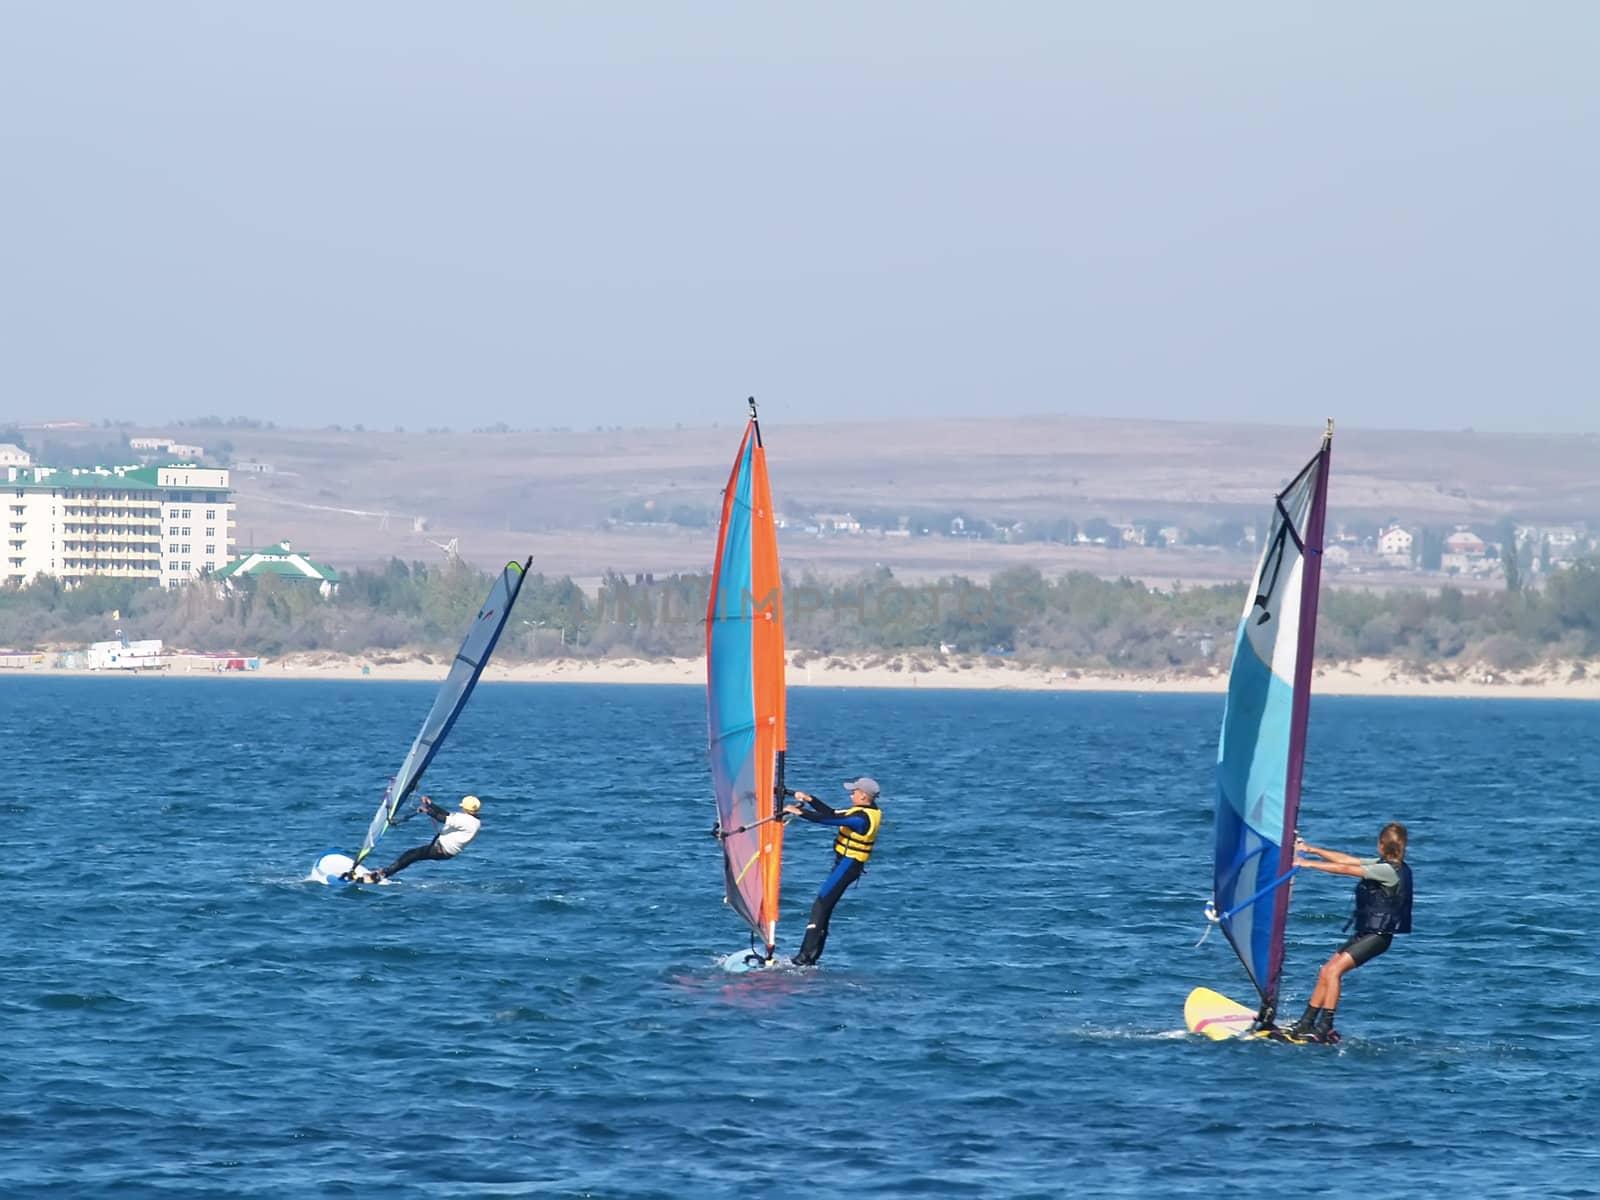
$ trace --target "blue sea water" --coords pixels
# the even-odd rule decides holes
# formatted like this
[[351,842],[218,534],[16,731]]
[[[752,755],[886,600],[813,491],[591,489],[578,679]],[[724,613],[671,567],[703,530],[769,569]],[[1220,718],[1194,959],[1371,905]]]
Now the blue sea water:
[[[1221,697],[793,690],[790,782],[826,796],[859,771],[885,784],[886,825],[871,869],[840,905],[822,968],[730,977],[715,962],[747,939],[724,905],[705,758],[703,694],[695,688],[484,685],[427,779],[435,797],[484,796],[484,832],[461,859],[416,867],[391,888],[330,889],[305,880],[316,855],[358,840],[434,692],[430,684],[248,680],[0,679],[0,728],[6,753],[0,1023],[0,1195],[435,1196],[1226,1196],[1406,1190],[1422,1195],[1600,1196],[1596,809],[1599,709],[1570,703],[1317,698],[1301,825],[1310,841],[1364,852],[1391,818],[1411,826],[1418,932],[1348,978],[1339,1048],[1211,1043],[1181,1035],[1183,996],[1199,983],[1248,999],[1243,974],[1220,935],[1197,947],[1209,885],[1214,752]],[[1349,911],[1349,881],[1308,875],[1296,885],[1285,1007],[1299,1008]],[[821,829],[790,827],[781,944],[792,949],[830,855]],[[422,838],[421,819],[389,835],[384,855]]]

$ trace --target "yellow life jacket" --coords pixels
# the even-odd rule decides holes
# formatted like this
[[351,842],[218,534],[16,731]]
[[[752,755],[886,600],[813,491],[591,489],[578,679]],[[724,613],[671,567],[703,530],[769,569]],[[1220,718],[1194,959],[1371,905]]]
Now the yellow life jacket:
[[861,813],[867,817],[868,830],[862,835],[847,827],[839,826],[833,849],[836,854],[865,863],[870,856],[881,824],[882,812],[878,807],[855,806],[839,814],[846,817]]

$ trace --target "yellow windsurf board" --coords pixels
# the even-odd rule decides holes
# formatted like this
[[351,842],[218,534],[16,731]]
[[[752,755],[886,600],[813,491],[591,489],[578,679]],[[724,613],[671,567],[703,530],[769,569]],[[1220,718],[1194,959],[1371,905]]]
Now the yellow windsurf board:
[[1184,1015],[1188,1030],[1214,1040],[1225,1040],[1252,1035],[1257,1012],[1211,989],[1200,987],[1190,993],[1185,1003]]

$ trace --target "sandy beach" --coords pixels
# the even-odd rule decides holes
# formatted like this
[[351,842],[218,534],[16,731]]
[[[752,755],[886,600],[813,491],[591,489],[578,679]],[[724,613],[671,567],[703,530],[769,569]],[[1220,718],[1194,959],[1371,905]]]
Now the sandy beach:
[[[849,658],[811,657],[788,667],[789,687],[910,688],[1097,692],[1222,693],[1226,686],[1225,674],[1142,673],[1029,667],[987,658],[880,656]],[[1438,667],[1422,676],[1389,659],[1365,659],[1319,667],[1313,680],[1316,694],[1600,700],[1600,669],[1587,670],[1583,663],[1561,662],[1514,672],[1493,672],[1481,666],[1457,669]],[[175,656],[162,676],[250,680],[301,679],[440,680],[449,665],[444,658],[395,653],[363,656],[300,652],[277,659],[261,658],[260,670],[217,672],[207,662]],[[494,682],[704,685],[703,658],[651,660],[622,658],[601,660],[561,659],[519,663],[491,663],[483,678]],[[26,675],[113,675],[118,673],[32,667]]]

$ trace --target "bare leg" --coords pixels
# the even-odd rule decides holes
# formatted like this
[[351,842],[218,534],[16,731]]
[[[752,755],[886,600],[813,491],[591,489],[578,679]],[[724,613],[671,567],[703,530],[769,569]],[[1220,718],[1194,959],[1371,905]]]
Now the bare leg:
[[1331,1010],[1337,1008],[1340,996],[1343,974],[1357,965],[1349,953],[1341,950],[1333,955],[1320,969],[1317,982],[1310,1001],[1312,1006]]

